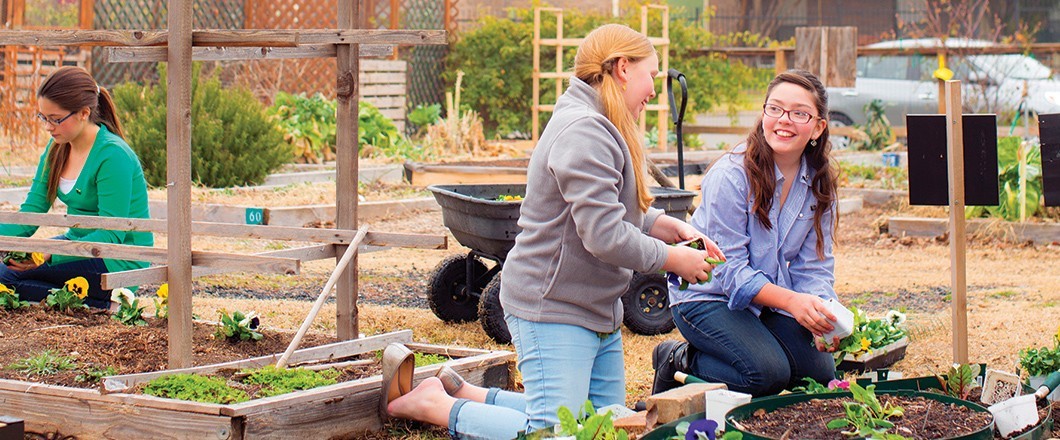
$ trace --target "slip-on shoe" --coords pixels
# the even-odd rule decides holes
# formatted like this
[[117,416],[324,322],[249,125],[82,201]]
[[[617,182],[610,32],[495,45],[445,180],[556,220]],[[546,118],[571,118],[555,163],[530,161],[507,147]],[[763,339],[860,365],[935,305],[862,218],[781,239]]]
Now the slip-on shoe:
[[384,350],[381,364],[382,368],[382,374],[381,393],[379,401],[379,411],[381,419],[385,421],[390,418],[387,407],[390,402],[406,394],[412,390],[412,386],[415,367],[414,353],[402,344],[396,343],[391,343]]
[[464,384],[464,380],[455,370],[448,366],[444,366],[434,375],[442,382],[445,392],[451,396],[453,396]]

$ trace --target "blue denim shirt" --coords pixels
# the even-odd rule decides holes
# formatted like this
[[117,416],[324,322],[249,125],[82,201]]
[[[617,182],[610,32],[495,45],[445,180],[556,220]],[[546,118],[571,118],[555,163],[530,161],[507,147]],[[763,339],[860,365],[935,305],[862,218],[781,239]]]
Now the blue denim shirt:
[[727,258],[727,262],[716,267],[712,282],[691,285],[685,290],[679,290],[675,275],[669,277],[670,306],[693,301],[726,301],[731,310],[749,309],[757,315],[762,307],[751,302],[765,284],[770,283],[802,293],[814,294],[824,299],[837,297],[834,291],[833,227],[835,204],[822,218],[824,260],[819,259],[816,252],[817,237],[812,224],[816,202],[810,187],[814,170],[809,169],[804,156],[783,208],[778,206],[784,177],[776,168],[776,189],[769,217],[774,227],[768,230],[757,219],[752,210],[753,203],[743,159],[744,147],[738,146],[733,152],[718,159],[704,177],[702,183],[702,202],[693,215],[690,223],[717,243]]

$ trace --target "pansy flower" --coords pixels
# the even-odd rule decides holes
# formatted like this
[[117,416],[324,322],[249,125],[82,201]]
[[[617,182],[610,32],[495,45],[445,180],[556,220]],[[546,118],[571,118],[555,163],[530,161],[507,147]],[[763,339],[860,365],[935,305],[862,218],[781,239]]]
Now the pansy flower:
[[830,390],[834,390],[838,389],[849,390],[850,388],[850,382],[846,380],[833,379],[826,385]]
[[156,294],[156,296],[160,299],[164,300],[168,299],[168,283],[164,283],[157,289]]
[[3,293],[14,294],[13,290],[7,286],[1,283],[0,284],[0,293]]
[[77,277],[67,281],[64,286],[65,289],[83,299],[88,296],[89,286],[87,279],[83,277]]
[[124,298],[125,302],[131,304],[135,300],[135,296],[132,291],[126,288],[117,288],[112,290],[111,298],[111,302],[121,304]]
[[42,253],[38,252],[33,252],[30,256],[34,264],[38,266],[44,264],[45,260],[45,259]]

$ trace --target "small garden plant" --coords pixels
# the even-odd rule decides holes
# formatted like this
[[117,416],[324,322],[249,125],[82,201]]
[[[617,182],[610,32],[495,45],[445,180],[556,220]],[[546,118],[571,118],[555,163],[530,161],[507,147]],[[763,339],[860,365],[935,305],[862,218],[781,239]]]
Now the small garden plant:
[[0,308],[7,310],[15,310],[29,306],[29,302],[20,300],[18,294],[12,289],[4,284],[0,284]]
[[284,394],[299,390],[305,390],[335,384],[340,373],[334,369],[319,371],[313,371],[300,368],[290,369],[280,369],[273,365],[268,365],[259,369],[245,370],[240,373],[247,374],[242,383],[259,385],[263,387],[256,393],[258,397],[266,397]]
[[897,341],[906,336],[906,332],[902,327],[906,319],[903,313],[891,310],[884,319],[869,319],[865,313],[856,307],[851,307],[854,317],[853,332],[848,336],[840,340],[838,349],[834,352],[837,365],[847,354],[851,354],[855,359],[875,349],[884,347]]
[[50,289],[50,293],[45,299],[45,303],[47,307],[63,312],[75,309],[83,309],[89,307],[82,302],[88,295],[89,288],[87,280],[83,277],[77,277],[67,281],[62,289]]
[[5,254],[0,260],[5,266],[13,262],[32,262],[37,265],[43,264],[45,261],[43,254],[39,252],[32,252],[10,251]]
[[164,283],[156,290],[156,299],[153,299],[155,308],[155,317],[161,319],[168,319],[168,283]]
[[[716,431],[719,425],[716,421],[708,419],[702,419],[691,422],[681,422],[675,428],[676,435],[669,437],[669,440],[717,440]],[[730,431],[723,434],[719,440],[743,440],[743,434],[735,431]]]
[[32,376],[43,376],[52,375],[64,371],[73,370],[77,368],[77,364],[74,358],[70,356],[63,356],[51,350],[46,350],[36,355],[22,359],[6,366],[6,369],[17,371]]
[[945,378],[936,374],[941,386],[941,391],[948,396],[966,400],[968,400],[972,391],[979,387],[976,378],[981,373],[981,367],[976,364],[954,364],[946,374]]
[[844,402],[844,408],[845,416],[831,421],[826,424],[828,429],[847,429],[841,432],[849,437],[894,440],[906,439],[905,437],[885,432],[895,425],[886,419],[903,416],[903,408],[889,404],[882,404],[875,395],[875,384],[864,387],[851,382],[850,389],[853,395],[853,402]]
[[144,394],[160,397],[208,403],[227,404],[243,402],[250,399],[244,391],[229,386],[223,378],[211,377],[192,374],[175,374],[157,378],[149,382],[143,389]]
[[234,342],[251,340],[252,341],[257,341],[262,339],[263,335],[256,331],[259,326],[260,321],[256,313],[252,311],[245,314],[239,311],[234,311],[230,314],[221,311],[220,316],[220,326],[215,333],[215,337],[227,339]]
[[126,325],[135,326],[142,326],[148,324],[142,317],[144,307],[139,305],[139,300],[128,288],[117,288],[112,290],[111,301],[118,304],[118,309],[112,316],[112,318]]
[[116,375],[118,372],[117,368],[113,366],[100,367],[98,366],[91,365],[82,369],[80,374],[75,377],[75,380],[79,382],[90,383],[98,383],[103,377]]
[[1040,376],[1047,375],[1055,371],[1060,370],[1060,328],[1058,328],[1057,334],[1053,336],[1053,347],[1035,347],[1024,349],[1019,352],[1019,359],[1020,367],[1030,376]]
[[819,394],[845,392],[850,390],[850,382],[846,380],[833,379],[826,385],[821,384],[811,377],[806,377],[802,380],[808,384],[804,386],[795,387],[790,391],[795,392],[802,392],[806,394]]
[[540,430],[527,434],[521,431],[517,439],[539,439],[561,437],[572,437],[578,440],[626,440],[630,437],[625,430],[615,428],[613,423],[611,410],[599,415],[593,407],[591,401],[586,401],[576,418],[570,409],[564,406],[560,407],[557,413],[560,423],[552,430]]

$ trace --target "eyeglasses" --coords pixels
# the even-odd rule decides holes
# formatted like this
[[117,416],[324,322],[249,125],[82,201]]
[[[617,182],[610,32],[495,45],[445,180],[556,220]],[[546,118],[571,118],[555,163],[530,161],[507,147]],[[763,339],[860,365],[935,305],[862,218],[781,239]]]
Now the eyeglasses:
[[767,116],[779,119],[786,114],[793,123],[802,124],[808,123],[813,119],[822,119],[816,116],[801,110],[787,110],[774,104],[765,104],[763,107],[763,113]]
[[58,119],[54,119],[50,118],[39,112],[37,113],[36,117],[41,121],[47,124],[54,126],[58,126],[78,112],[76,111],[72,111],[67,115],[63,117]]

